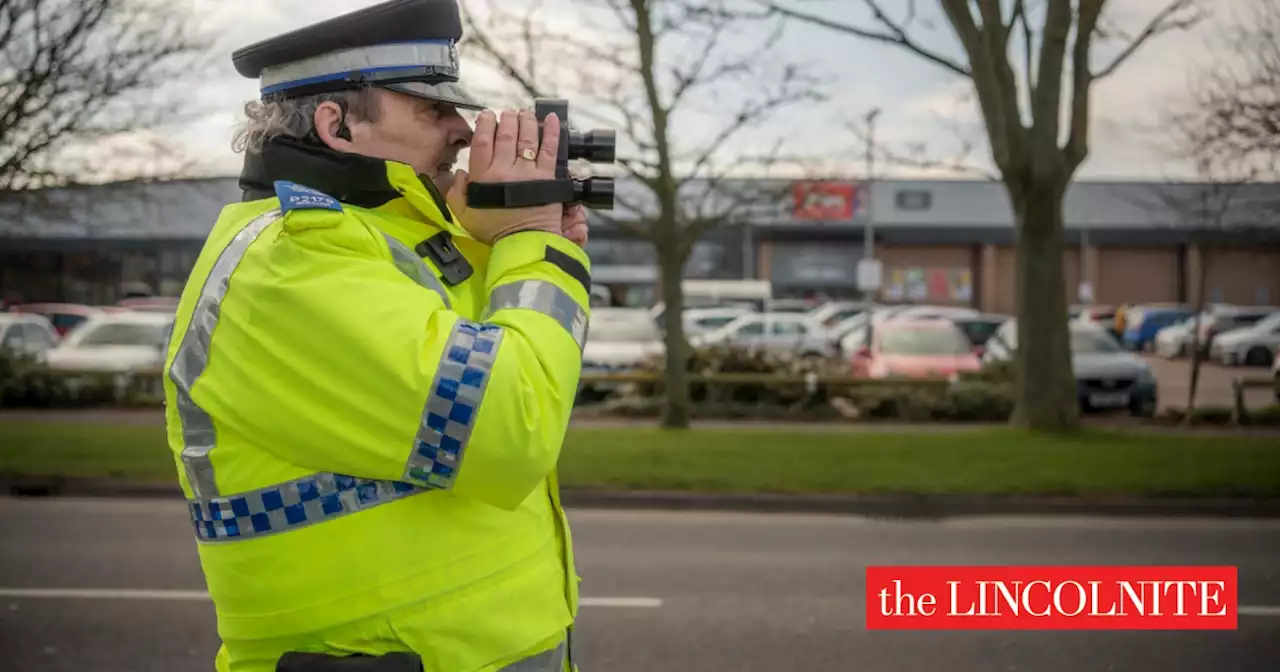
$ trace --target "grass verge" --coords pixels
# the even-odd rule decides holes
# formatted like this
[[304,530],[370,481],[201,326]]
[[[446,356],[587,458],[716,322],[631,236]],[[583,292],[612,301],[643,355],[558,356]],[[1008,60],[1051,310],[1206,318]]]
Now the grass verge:
[[[750,493],[854,493],[1079,494],[1215,496],[1280,496],[1280,450],[1274,436],[1189,436],[1092,431],[1069,437],[1041,436],[1004,428],[948,433],[889,434],[815,431],[800,433],[772,430],[695,430],[676,434],[648,428],[571,429],[561,461],[561,481],[567,487]],[[122,478],[137,481],[168,481],[176,476],[165,442],[163,427],[149,425],[67,424],[0,422],[0,473]]]

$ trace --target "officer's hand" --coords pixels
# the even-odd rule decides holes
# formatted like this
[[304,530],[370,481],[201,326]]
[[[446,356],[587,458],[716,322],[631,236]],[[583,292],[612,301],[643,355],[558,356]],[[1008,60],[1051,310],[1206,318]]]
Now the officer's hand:
[[562,219],[561,232],[563,236],[584,249],[588,238],[588,225],[583,205],[577,204],[565,207]]
[[[466,208],[466,191],[468,182],[496,183],[554,179],[561,124],[555,114],[547,115],[543,125],[543,141],[540,146],[537,120],[532,110],[506,110],[499,121],[493,111],[485,110],[479,114],[472,139],[468,172],[459,171],[447,197],[450,206],[459,217],[461,225],[476,239],[491,244],[505,236],[519,231],[540,230],[557,234],[562,233],[563,204],[508,209]],[[526,150],[533,150],[536,159],[530,160],[520,156]]]

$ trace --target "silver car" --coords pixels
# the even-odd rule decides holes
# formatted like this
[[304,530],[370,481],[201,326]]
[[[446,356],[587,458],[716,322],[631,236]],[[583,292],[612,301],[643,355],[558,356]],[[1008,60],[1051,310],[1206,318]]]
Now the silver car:
[[[661,356],[665,351],[661,333],[647,309],[593,308],[583,353],[583,373],[619,373],[633,371],[643,368],[645,364]],[[583,383],[581,394],[587,398],[608,393],[618,387],[618,383],[606,382]]]
[[1219,334],[1212,342],[1210,354],[1210,358],[1227,366],[1243,365],[1261,367],[1271,366],[1275,349],[1280,346],[1280,312],[1276,312],[1250,326],[1246,326]]
[[796,313],[752,313],[741,316],[717,330],[692,338],[691,343],[696,347],[721,345],[739,349],[760,350],[776,353],[787,353],[803,357],[831,357],[834,353],[834,348],[827,335],[827,331],[804,314]]
[[48,319],[41,315],[33,313],[0,313],[0,352],[21,357],[40,358],[49,350],[56,346],[58,339],[56,332]]

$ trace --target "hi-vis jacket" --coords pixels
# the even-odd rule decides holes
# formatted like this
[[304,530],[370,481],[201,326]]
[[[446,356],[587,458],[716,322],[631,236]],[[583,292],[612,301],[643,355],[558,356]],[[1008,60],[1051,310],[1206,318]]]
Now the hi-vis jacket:
[[[555,469],[576,392],[589,307],[589,262],[584,252],[565,238],[540,232],[518,232],[489,247],[467,236],[436,191],[404,164],[345,156],[293,171],[269,152],[243,202],[226,207],[210,234],[181,299],[166,359],[167,432],[198,541],[199,552],[223,640],[254,640],[313,632],[416,603],[434,612],[441,631],[431,654],[441,669],[474,670],[546,640],[571,625],[577,609],[577,584],[568,525],[559,503]],[[299,163],[316,164],[315,150],[307,150]]]

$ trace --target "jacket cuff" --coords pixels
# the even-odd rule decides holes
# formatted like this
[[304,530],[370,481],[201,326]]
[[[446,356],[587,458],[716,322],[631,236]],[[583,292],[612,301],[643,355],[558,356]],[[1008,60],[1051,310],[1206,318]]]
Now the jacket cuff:
[[490,293],[499,285],[522,279],[537,279],[551,281],[572,296],[576,302],[583,306],[589,306],[591,281],[589,257],[580,247],[562,236],[540,231],[526,231],[506,236],[494,244],[485,285]]
[[499,312],[513,309],[534,311],[552,319],[571,335],[580,352],[585,345],[590,303],[590,262],[585,252],[562,236],[538,231],[531,231],[510,235],[498,241],[493,247],[486,279],[487,305],[483,319],[489,319]]

